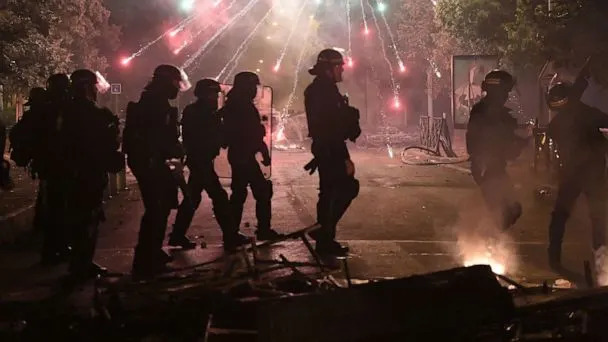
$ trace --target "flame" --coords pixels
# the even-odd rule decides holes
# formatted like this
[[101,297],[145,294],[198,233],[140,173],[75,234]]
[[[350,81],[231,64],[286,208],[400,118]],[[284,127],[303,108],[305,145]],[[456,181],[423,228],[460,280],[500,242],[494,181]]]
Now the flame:
[[489,253],[486,255],[476,255],[470,256],[463,261],[463,266],[467,267],[475,265],[489,265],[494,273],[501,275],[504,275],[506,272],[506,265],[494,259],[492,255]]
[[282,125],[281,124],[277,132],[276,137],[276,142],[286,140],[286,138],[284,132],[284,126]]

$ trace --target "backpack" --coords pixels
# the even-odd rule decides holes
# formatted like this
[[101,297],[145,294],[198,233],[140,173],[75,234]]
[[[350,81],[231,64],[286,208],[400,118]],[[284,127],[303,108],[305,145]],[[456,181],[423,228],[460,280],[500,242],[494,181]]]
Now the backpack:
[[27,111],[23,116],[12,128],[9,133],[10,151],[10,158],[20,167],[27,167],[33,158],[35,146],[34,147],[35,127],[36,119],[34,112]]

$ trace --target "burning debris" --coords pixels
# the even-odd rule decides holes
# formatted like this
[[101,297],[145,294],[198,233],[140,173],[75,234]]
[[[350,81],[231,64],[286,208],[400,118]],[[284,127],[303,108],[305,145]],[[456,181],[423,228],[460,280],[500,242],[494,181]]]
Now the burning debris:
[[487,219],[481,219],[477,226],[473,225],[467,226],[472,228],[467,229],[459,227],[457,239],[457,255],[459,256],[461,264],[465,266],[480,265],[488,265],[492,268],[493,272],[499,275],[513,274],[517,268],[517,257],[512,242],[512,238],[508,235],[500,231]]

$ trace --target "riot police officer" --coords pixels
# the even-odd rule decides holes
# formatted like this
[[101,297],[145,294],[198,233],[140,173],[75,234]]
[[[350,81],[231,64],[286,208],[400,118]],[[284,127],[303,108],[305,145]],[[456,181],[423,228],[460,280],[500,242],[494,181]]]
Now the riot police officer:
[[359,192],[359,183],[355,177],[355,167],[352,161],[345,141],[349,139],[355,141],[360,134],[358,110],[349,106],[345,99],[340,93],[336,84],[342,81],[344,60],[342,55],[337,51],[328,49],[320,52],[313,68],[309,70],[310,74],[316,76],[312,83],[306,89],[304,95],[309,134],[312,139],[312,152],[314,159],[307,167],[312,166],[313,170],[318,166],[320,191],[317,206],[317,221],[323,227],[310,235],[316,240],[316,249],[320,254],[341,256],[348,254],[348,248],[339,244],[335,239],[336,235],[336,227],[339,221]]
[[187,106],[184,110],[181,123],[182,127],[183,142],[186,153],[186,164],[190,171],[188,182],[189,193],[190,197],[183,200],[179,207],[169,242],[173,246],[180,246],[185,249],[194,248],[196,244],[188,239],[185,234],[191,223],[195,212],[201,201],[201,194],[205,189],[212,201],[215,217],[223,232],[224,247],[230,249],[249,241],[246,237],[238,233],[238,227],[234,222],[227,193],[223,188],[215,171],[213,163],[220,150],[222,143],[222,122],[218,112],[218,96],[221,91],[220,84],[213,79],[203,79],[196,83],[194,94],[198,98],[196,102]]
[[65,117],[73,103],[70,93],[70,78],[65,74],[59,73],[49,77],[47,81],[46,95],[47,99],[43,109],[33,126],[35,132],[34,149],[30,166],[32,176],[39,179],[39,190],[36,207],[36,221],[41,223],[44,236],[42,259],[42,264],[54,264],[68,259],[70,252],[67,222],[67,191],[70,178],[70,168],[65,159],[65,153],[68,145],[64,130]]
[[119,136],[118,119],[108,108],[99,108],[96,104],[98,88],[102,89],[103,85],[98,83],[97,75],[90,70],[82,69],[73,72],[70,77],[72,85],[73,102],[64,118],[64,133],[67,144],[65,158],[69,166],[69,176],[67,192],[67,223],[69,227],[72,247],[69,270],[73,280],[83,280],[106,270],[93,263],[99,225],[104,219],[102,204],[104,190],[108,182],[108,172],[117,173],[124,167],[124,155],[118,151],[119,145]]
[[152,79],[142,93],[138,103],[129,102],[123,138],[123,149],[128,157],[128,164],[137,179],[145,209],[142,219],[133,264],[133,275],[146,277],[153,275],[165,269],[165,264],[172,260],[162,249],[168,218],[171,210],[177,208],[177,184],[167,164],[169,160],[183,158],[184,154],[179,140],[178,111],[169,102],[177,97],[180,90],[186,90],[189,86],[187,78],[181,70],[171,65],[160,65],[154,71]]
[[548,126],[547,133],[557,145],[560,163],[559,174],[559,188],[549,228],[549,243],[548,254],[550,266],[558,271],[561,267],[561,247],[567,220],[578,197],[582,194],[587,198],[592,227],[592,246],[597,257],[603,257],[599,254],[605,253],[606,235],[606,154],[608,150],[608,143],[601,134],[599,128],[608,128],[608,115],[580,102],[575,90],[571,84],[564,82],[559,82],[550,89],[546,98],[548,106],[556,114]]
[[482,84],[482,90],[487,94],[472,107],[466,134],[466,142],[468,153],[470,157],[472,175],[476,183],[480,186],[483,197],[489,209],[499,228],[504,230],[516,223],[522,213],[522,207],[515,197],[513,184],[506,171],[507,162],[518,157],[522,149],[527,143],[527,139],[521,137],[516,134],[517,120],[511,116],[509,108],[504,107],[510,92],[515,84],[513,77],[504,70],[493,70],[487,74]]
[[256,201],[256,211],[257,225],[256,236],[258,240],[272,240],[282,236],[271,228],[271,200],[273,193],[272,182],[265,178],[256,157],[259,152],[263,158],[262,163],[267,167],[271,163],[269,150],[263,139],[266,133],[261,121],[260,114],[254,104],[260,80],[256,74],[251,72],[242,72],[235,75],[233,87],[228,93],[226,104],[221,110],[220,114],[224,121],[226,135],[225,140],[228,150],[228,159],[231,166],[232,176],[230,202],[236,226],[239,227],[242,219],[243,208],[247,195],[247,189],[249,185]]

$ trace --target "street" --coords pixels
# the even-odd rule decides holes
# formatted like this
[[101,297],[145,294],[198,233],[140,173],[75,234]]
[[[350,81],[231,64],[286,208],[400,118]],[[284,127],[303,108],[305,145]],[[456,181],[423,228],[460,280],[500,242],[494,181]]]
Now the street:
[[[361,183],[360,194],[339,224],[338,239],[352,248],[349,263],[352,279],[389,278],[420,274],[476,263],[491,263],[495,272],[504,273],[520,282],[528,284],[540,284],[544,281],[552,282],[560,277],[549,270],[546,259],[546,233],[551,207],[551,200],[534,200],[534,180],[520,175],[528,173],[525,165],[513,169],[516,185],[524,210],[523,216],[513,229],[503,235],[492,231],[475,184],[462,166],[409,166],[389,157],[385,150],[353,150],[353,159],[357,166],[357,177]],[[310,176],[301,168],[310,158],[309,152],[280,152],[274,151],[272,177],[274,184],[273,211],[273,227],[282,232],[291,232],[314,223],[318,176]],[[129,189],[106,203],[107,220],[102,226],[95,260],[114,272],[129,273],[143,207],[135,184],[131,182]],[[43,268],[37,264],[36,239],[32,238],[31,244],[3,247],[0,256],[2,261],[1,280],[4,298],[15,299],[52,285],[65,271],[65,266]],[[209,199],[205,197],[188,233],[191,237],[206,242],[208,248],[185,252],[171,251],[177,257],[173,264],[181,266],[207,261],[222,253],[220,232],[213,217]],[[584,205],[579,205],[567,231],[564,249],[565,265],[582,276],[584,260],[589,257],[589,232]],[[302,243],[294,241],[281,244],[280,252],[292,260],[305,260],[308,256]],[[242,230],[245,234],[253,235],[255,222],[253,202],[250,194],[246,206]],[[486,241],[495,241],[489,248]],[[174,211],[169,221],[173,221]]]

